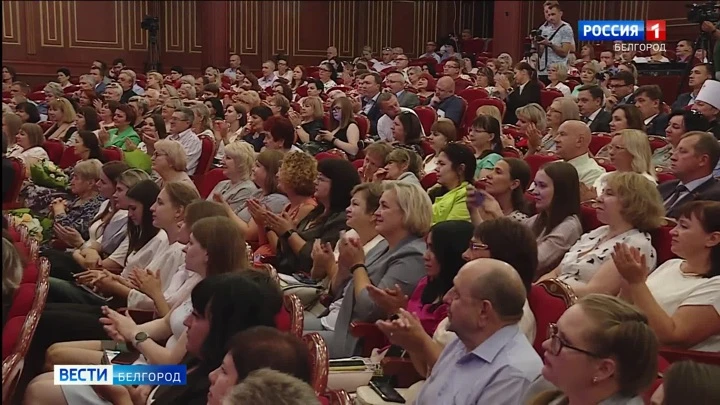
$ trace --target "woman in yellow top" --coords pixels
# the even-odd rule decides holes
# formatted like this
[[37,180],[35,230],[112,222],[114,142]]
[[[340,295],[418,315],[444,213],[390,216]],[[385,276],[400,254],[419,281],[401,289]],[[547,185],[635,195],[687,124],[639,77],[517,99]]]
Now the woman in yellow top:
[[98,134],[100,141],[105,147],[114,146],[121,148],[125,151],[127,151],[126,139],[128,139],[137,146],[140,142],[140,138],[133,127],[136,117],[136,113],[134,108],[125,104],[121,104],[116,110],[113,116],[113,122],[116,128],[110,129],[102,128]]
[[472,183],[476,167],[476,160],[472,151],[467,147],[458,143],[450,143],[439,153],[435,170],[438,175],[438,184],[429,190],[429,195],[434,202],[432,208],[433,214],[432,221],[433,225],[439,222],[450,220],[463,220],[470,221],[470,214],[466,205],[466,187]]

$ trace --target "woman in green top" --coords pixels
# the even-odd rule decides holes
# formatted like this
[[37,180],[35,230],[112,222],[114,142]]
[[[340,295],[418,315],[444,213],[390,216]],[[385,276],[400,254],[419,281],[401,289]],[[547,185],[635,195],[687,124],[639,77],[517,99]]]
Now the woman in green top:
[[470,221],[470,215],[466,203],[466,188],[472,183],[475,170],[476,162],[472,152],[467,146],[457,143],[450,143],[439,153],[435,170],[438,176],[438,184],[427,192],[433,201],[432,212],[433,212],[432,221],[433,225],[439,222],[450,220],[461,220]]
[[500,122],[495,118],[488,115],[480,114],[475,119],[469,132],[468,137],[473,148],[475,157],[477,161],[474,179],[481,179],[485,177],[491,172],[495,165],[502,157],[503,147],[501,137]]
[[115,111],[113,118],[115,128],[107,130],[103,127],[98,134],[105,147],[114,146],[121,148],[125,151],[126,147],[125,140],[129,139],[137,146],[140,142],[140,138],[133,127],[136,119],[136,113],[134,108],[125,104],[121,104]]

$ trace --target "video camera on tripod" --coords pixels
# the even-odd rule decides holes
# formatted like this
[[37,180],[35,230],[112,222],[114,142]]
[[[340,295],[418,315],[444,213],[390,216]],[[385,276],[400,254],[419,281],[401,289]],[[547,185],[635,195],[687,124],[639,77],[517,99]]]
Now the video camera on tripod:
[[688,22],[700,24],[705,21],[716,23],[720,22],[720,6],[714,1],[707,1],[706,3],[700,4],[695,3],[686,5],[689,10],[687,16]]

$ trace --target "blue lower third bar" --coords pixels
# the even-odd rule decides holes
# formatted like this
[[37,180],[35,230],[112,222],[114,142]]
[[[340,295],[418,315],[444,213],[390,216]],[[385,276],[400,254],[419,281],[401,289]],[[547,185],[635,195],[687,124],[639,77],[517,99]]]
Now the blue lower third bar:
[[645,22],[641,20],[637,21],[629,20],[599,20],[595,21],[591,20],[583,20],[578,22],[578,32],[579,40],[584,41],[613,41],[617,40],[628,41],[641,41],[645,40]]
[[113,385],[186,385],[187,379],[187,370],[186,365],[113,365],[112,374],[113,372]]

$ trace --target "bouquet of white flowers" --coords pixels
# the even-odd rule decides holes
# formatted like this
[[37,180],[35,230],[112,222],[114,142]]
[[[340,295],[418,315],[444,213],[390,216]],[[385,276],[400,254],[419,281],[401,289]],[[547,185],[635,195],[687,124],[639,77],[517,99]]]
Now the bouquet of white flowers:
[[44,233],[45,229],[42,225],[39,219],[35,218],[28,213],[22,209],[18,210],[14,210],[9,212],[13,217],[13,222],[18,225],[23,225],[27,227],[29,236],[36,239],[41,243],[44,238]]
[[32,182],[37,185],[57,189],[66,189],[69,184],[69,179],[66,173],[51,161],[47,160],[44,160],[30,167],[30,171]]

